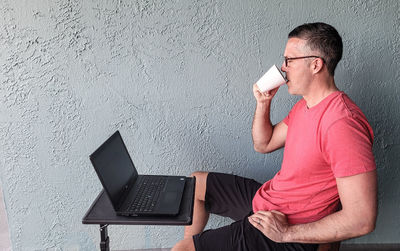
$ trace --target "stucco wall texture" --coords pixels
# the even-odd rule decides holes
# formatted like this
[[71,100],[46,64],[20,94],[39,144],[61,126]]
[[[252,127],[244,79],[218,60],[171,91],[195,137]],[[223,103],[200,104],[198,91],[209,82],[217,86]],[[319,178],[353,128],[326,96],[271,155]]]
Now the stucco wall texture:
[[[1,182],[4,192],[13,250],[93,250],[98,248],[99,238],[98,225],[81,225],[81,219],[102,188],[88,157],[115,130],[120,130],[139,173],[188,175],[196,170],[218,171],[244,175],[262,182],[271,178],[279,170],[283,151],[265,155],[254,152],[251,137],[251,126],[255,103],[252,93],[252,84],[273,64],[281,65],[288,32],[296,26],[306,22],[324,21],[335,26],[344,39],[344,56],[336,72],[336,82],[364,111],[375,132],[374,150],[379,173],[379,215],[376,230],[367,236],[348,241],[358,243],[397,243],[400,235],[400,191],[399,154],[400,150],[399,115],[400,6],[398,0],[384,1],[274,1],[204,0],[182,1],[176,0],[154,1],[0,0],[0,144]],[[183,227],[133,226],[109,226],[112,249],[171,247],[183,235]],[[278,123],[300,97],[289,96],[285,85],[279,91],[273,103],[272,120]],[[208,227],[223,226],[231,221],[213,216]]]

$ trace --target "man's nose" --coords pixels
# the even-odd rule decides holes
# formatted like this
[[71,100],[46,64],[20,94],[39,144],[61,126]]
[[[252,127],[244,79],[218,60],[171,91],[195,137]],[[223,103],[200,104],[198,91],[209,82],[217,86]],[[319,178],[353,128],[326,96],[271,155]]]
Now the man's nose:
[[286,72],[286,67],[285,62],[282,62],[281,69],[282,72]]

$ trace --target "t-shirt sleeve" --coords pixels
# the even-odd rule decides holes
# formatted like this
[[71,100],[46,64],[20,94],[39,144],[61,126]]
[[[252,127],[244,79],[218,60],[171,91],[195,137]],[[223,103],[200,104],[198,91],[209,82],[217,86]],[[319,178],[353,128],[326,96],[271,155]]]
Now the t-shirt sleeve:
[[289,125],[290,115],[290,111],[287,116],[283,119],[283,122],[287,125]]
[[291,110],[290,110],[288,114],[283,120],[283,121],[288,127],[289,123],[291,117],[291,113],[292,114],[294,109],[296,109],[296,105],[294,105]]
[[288,126],[290,121],[293,116],[293,114],[296,114],[297,110],[301,109],[301,107],[304,107],[304,101],[305,103],[304,99],[302,99],[298,101],[291,109],[288,114],[282,121]]
[[362,119],[359,119],[351,117],[346,117],[335,122],[329,127],[322,145],[325,157],[330,164],[335,177],[345,177],[371,171],[376,169],[376,166],[372,150],[373,138],[373,133],[371,128],[368,123]]

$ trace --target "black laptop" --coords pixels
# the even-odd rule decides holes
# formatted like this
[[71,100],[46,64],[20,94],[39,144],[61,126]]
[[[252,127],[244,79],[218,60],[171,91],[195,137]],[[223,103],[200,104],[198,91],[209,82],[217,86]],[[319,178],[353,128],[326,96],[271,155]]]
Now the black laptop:
[[149,216],[160,215],[173,216],[179,213],[180,206],[185,183],[185,176],[179,176],[145,175],[139,175],[132,161],[120,134],[117,130],[113,135],[106,140],[94,153],[90,155],[90,159],[99,178],[117,214],[125,216]]

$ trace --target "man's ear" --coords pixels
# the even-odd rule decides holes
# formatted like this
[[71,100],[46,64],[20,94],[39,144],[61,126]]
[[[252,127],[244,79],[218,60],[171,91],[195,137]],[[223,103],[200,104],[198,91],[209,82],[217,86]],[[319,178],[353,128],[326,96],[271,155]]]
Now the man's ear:
[[324,65],[324,63],[322,59],[320,58],[315,58],[312,63],[311,65],[312,67],[313,73],[317,73],[321,71]]

